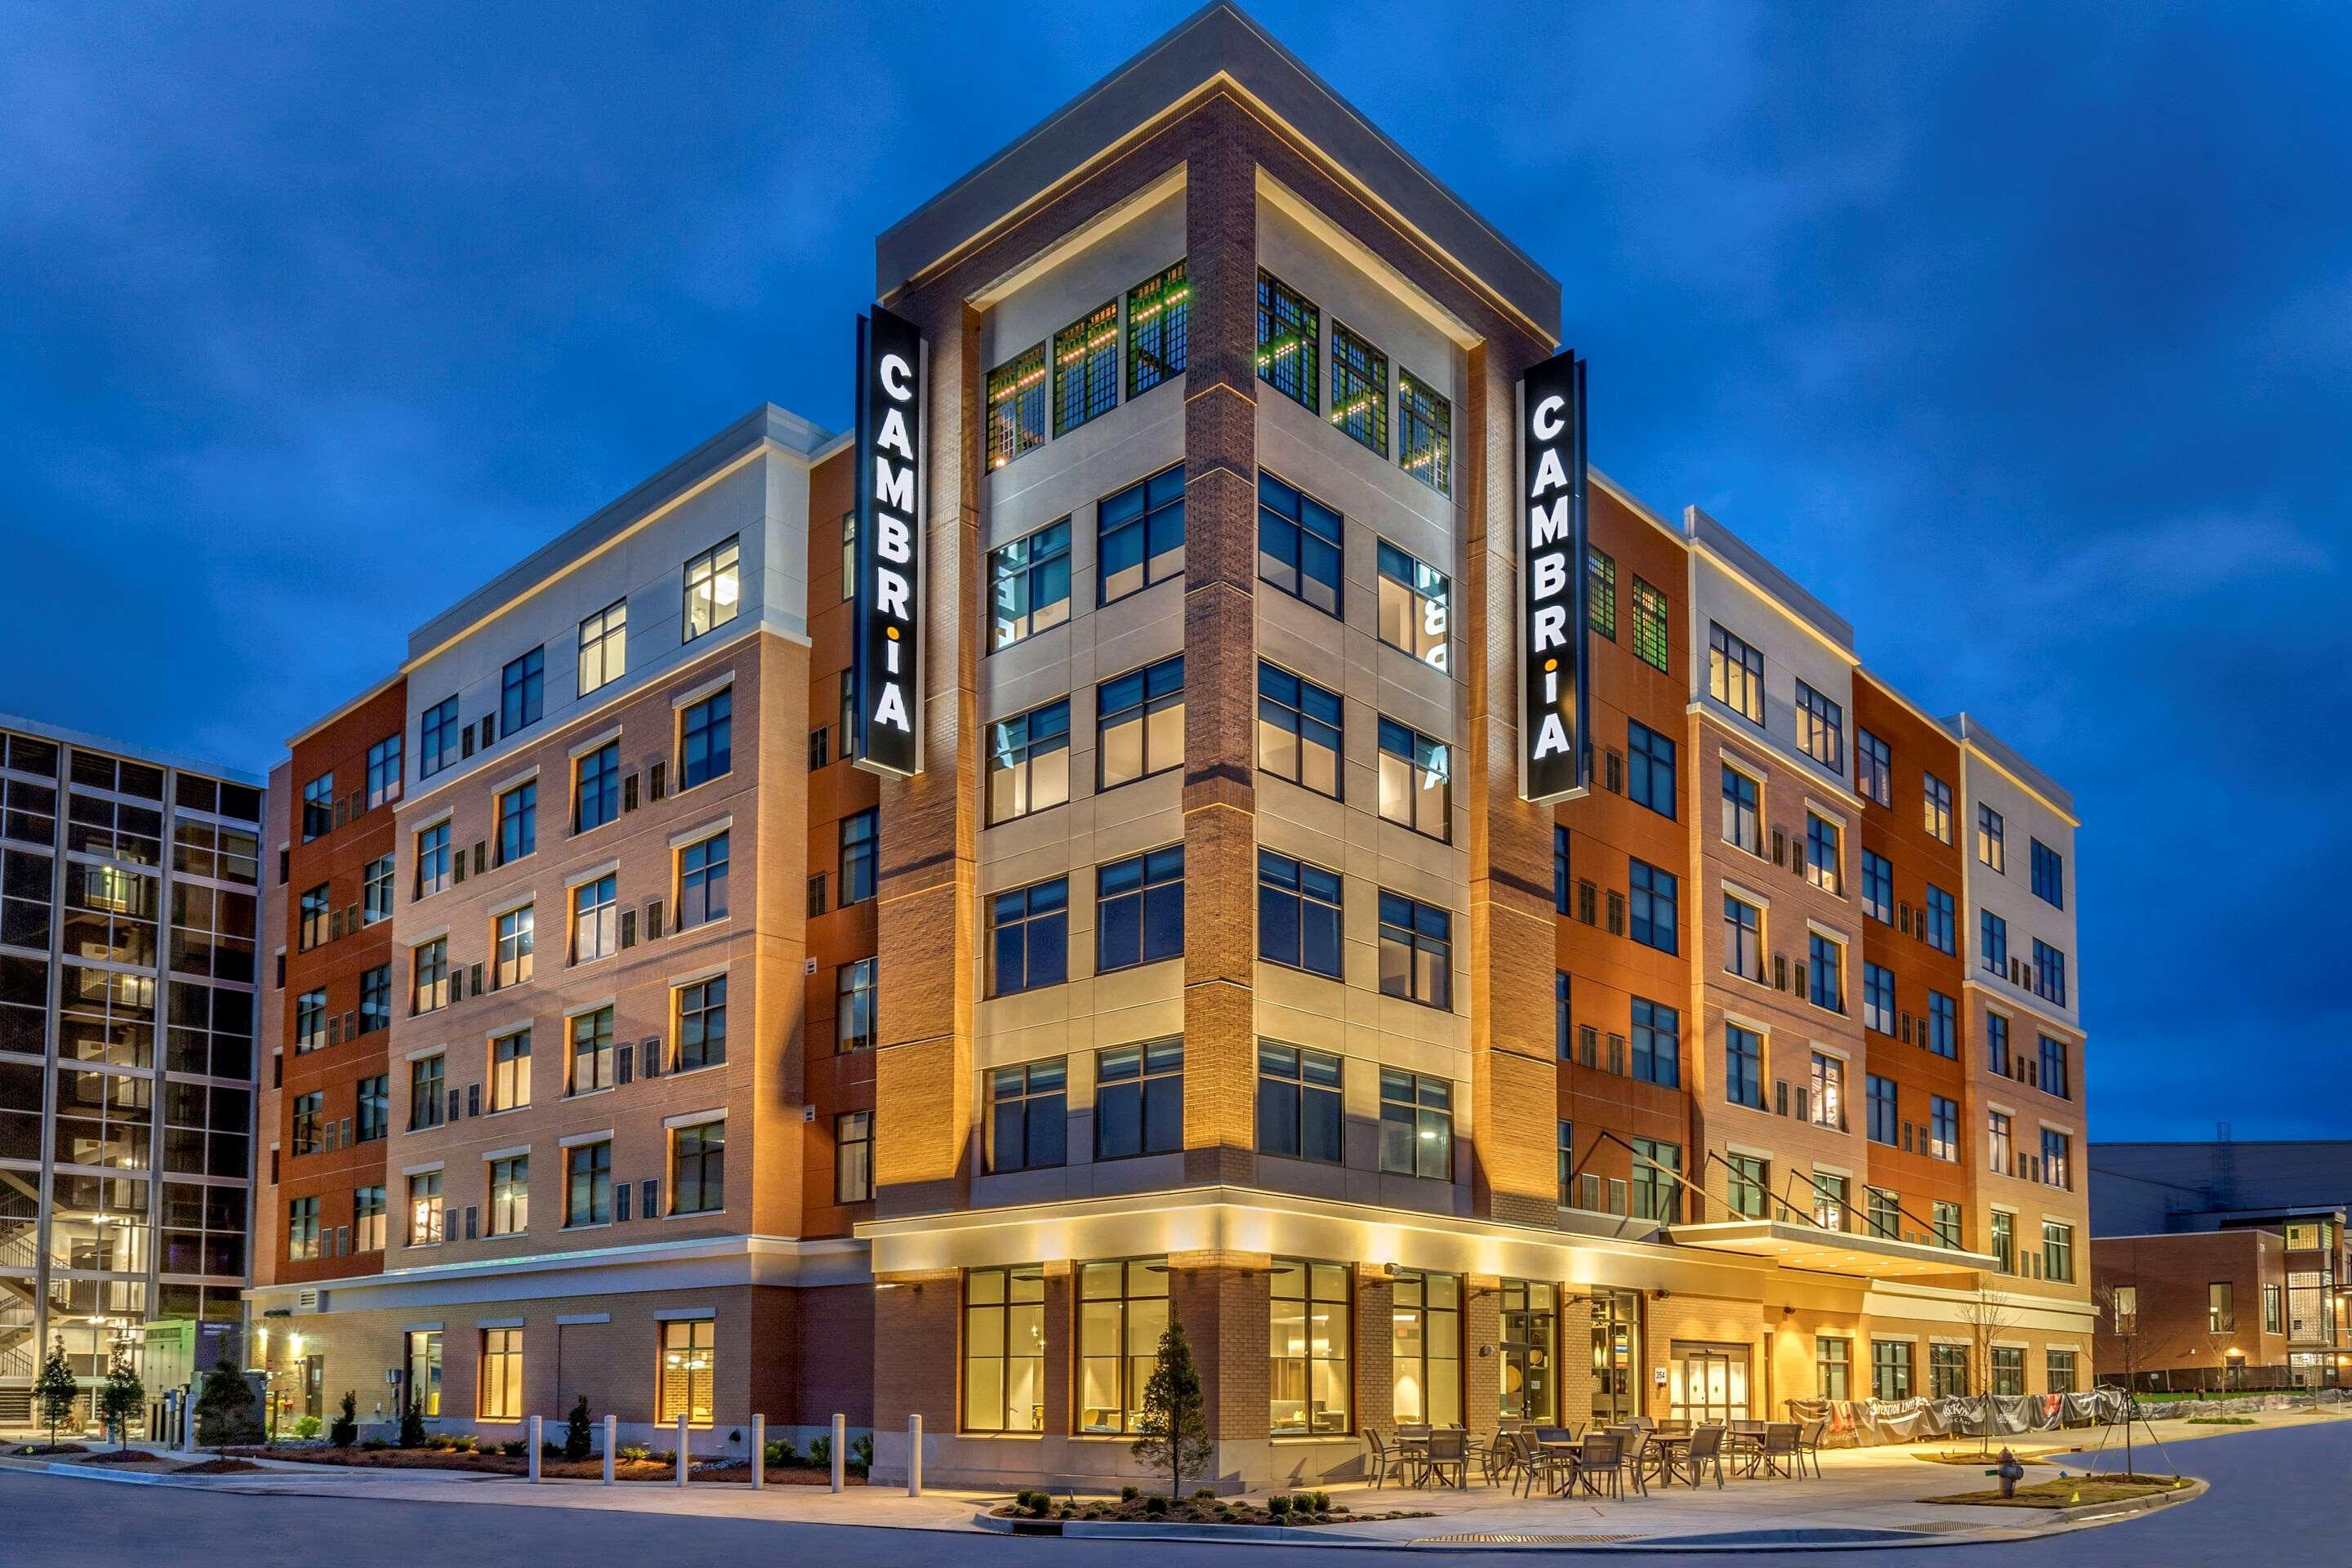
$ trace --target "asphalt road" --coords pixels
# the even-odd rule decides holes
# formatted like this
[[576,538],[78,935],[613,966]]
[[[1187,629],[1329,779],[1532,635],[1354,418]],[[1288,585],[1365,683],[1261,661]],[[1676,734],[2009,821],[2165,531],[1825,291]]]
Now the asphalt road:
[[[221,1494],[0,1471],[0,1564],[7,1568],[246,1568],[274,1556],[332,1561],[339,1568],[415,1568],[438,1563],[851,1562],[864,1568],[1131,1568],[1136,1542],[1021,1541],[975,1534],[841,1528],[543,1507]],[[2206,1499],[2144,1519],[2023,1543],[1865,1551],[1655,1553],[1643,1560],[1694,1566],[1822,1562],[1842,1568],[1982,1563],[2029,1568],[2202,1568],[2248,1559],[2315,1564],[2352,1563],[2352,1530],[2340,1505],[2352,1494],[2352,1421],[2314,1418],[2311,1426],[2234,1434],[2173,1445],[2182,1468],[2213,1483]],[[1183,1568],[1271,1559],[1287,1567],[1527,1562],[1529,1555],[1173,1543],[1149,1549],[1155,1561]]]

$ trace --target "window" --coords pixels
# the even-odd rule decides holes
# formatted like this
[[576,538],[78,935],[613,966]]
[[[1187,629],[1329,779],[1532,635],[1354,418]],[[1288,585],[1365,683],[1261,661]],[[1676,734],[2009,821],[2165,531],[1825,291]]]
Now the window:
[[839,829],[837,879],[840,906],[845,908],[876,896],[878,847],[877,808],[869,808],[842,819]]
[[2044,1091],[2062,1099],[2070,1098],[2070,1051],[2067,1043],[2046,1036],[2039,1036],[2039,1085]]
[[1569,831],[1565,826],[1555,825],[1553,831],[1553,902],[1556,912],[1563,916],[1570,914],[1570,840]]
[[1754,778],[1727,764],[1721,768],[1721,835],[1723,841],[1760,858],[1762,844],[1759,805],[1759,789]]
[[1383,889],[1379,896],[1379,961],[1380,990],[1386,994],[1440,1008],[1450,1008],[1451,986],[1450,915],[1444,910]]
[[620,678],[625,670],[626,606],[625,598],[582,620],[578,636],[578,694],[583,697]]
[[320,1150],[320,1121],[323,1107],[323,1091],[313,1091],[294,1097],[291,1102],[291,1129],[292,1152],[297,1155],[310,1154]]
[[1923,773],[1923,802],[1924,826],[1927,832],[1939,842],[1948,845],[1953,842],[1952,812],[1952,795],[1949,785],[1931,773]]
[[1636,721],[1629,720],[1626,772],[1627,795],[1633,801],[1669,818],[1676,816],[1676,743]]
[[1456,1275],[1399,1273],[1392,1285],[1392,1412],[1397,1422],[1460,1426],[1464,1417],[1461,1336],[1461,1281]]
[[1796,717],[1800,747],[1809,756],[1839,774],[1843,773],[1843,713],[1841,706],[1800,679],[1796,684]]
[[1928,1152],[1932,1158],[1955,1163],[1958,1158],[1958,1110],[1957,1101],[1944,1096],[1931,1095]]
[[1866,1137],[1871,1142],[1892,1147],[1897,1145],[1900,1138],[1899,1086],[1894,1079],[1869,1073],[1866,1077]]
[[660,1324],[660,1373],[656,1416],[661,1425],[673,1426],[681,1415],[692,1426],[709,1426],[713,1419],[715,1376],[715,1320],[707,1318],[666,1321]]
[[1097,899],[1097,973],[1181,956],[1183,946],[1183,847],[1176,844],[1098,868]]
[[1600,551],[1589,549],[1589,625],[1595,633],[1613,642],[1617,634],[1617,569],[1613,558]]
[[2074,1282],[2074,1231],[2071,1226],[2044,1221],[2042,1226],[2043,1275],[2048,1280],[2063,1283]]
[[1764,1103],[1762,1085],[1762,1037],[1738,1024],[1726,1024],[1726,1096],[1728,1102],[1761,1110]]
[[1133,1432],[1140,1416],[1145,1390],[1155,1366],[1158,1345],[1169,1324],[1169,1273],[1165,1258],[1081,1263],[1078,1268],[1078,1343],[1077,1428],[1086,1434]]
[[452,695],[424,711],[420,721],[420,777],[430,777],[458,762],[460,744],[457,696]]
[[2262,1286],[2262,1293],[2265,1332],[2277,1334],[2284,1332],[2283,1300],[2283,1289],[2280,1285],[2267,1282]]
[[2014,1396],[2024,1394],[2023,1348],[1994,1346],[1990,1352],[1990,1392],[1995,1395]]
[[2233,1332],[2236,1327],[2232,1281],[2210,1282],[2208,1289],[2208,1331],[2215,1334]]
[[1259,662],[1257,672],[1258,765],[1262,771],[1335,799],[1340,793],[1339,767],[1342,709],[1339,696],[1268,663]]
[[1633,1151],[1629,1186],[1632,1216],[1672,1224],[1680,1218],[1678,1173],[1681,1168],[1681,1148],[1676,1144],[1641,1138],[1629,1139]]
[[1809,1068],[1809,1119],[1815,1125],[1843,1130],[1844,1126],[1845,1063],[1840,1058],[1820,1052],[1811,1054]]
[[396,732],[371,745],[366,754],[366,786],[365,807],[370,809],[399,800],[403,791],[404,736]]
[[2119,1285],[2115,1287],[2112,1309],[2114,1322],[2114,1331],[2120,1335],[2136,1332],[2137,1329],[2137,1286]]
[[1938,1200],[1933,1204],[1931,1213],[1931,1226],[1937,1245],[1954,1250],[1961,1249],[1963,1245],[1961,1209],[1957,1203]]
[[1664,594],[1637,575],[1633,578],[1632,594],[1633,637],[1633,647],[1637,657],[1664,673],[1669,668],[1670,621],[1667,599]]
[[1852,1394],[1851,1373],[1852,1341],[1842,1338],[1816,1336],[1816,1361],[1818,1397],[1836,1401],[1850,1400]]
[[830,731],[823,726],[810,731],[807,767],[812,773],[830,763]]
[[618,950],[617,874],[608,874],[576,885],[572,890],[571,962],[579,964],[614,955]]
[[[1568,1121],[1558,1121],[1556,1167],[1559,1207],[1573,1206],[1573,1184],[1575,1175],[1573,1123]],[[1564,983],[1567,977],[1564,973],[1556,973],[1556,980]],[[1566,1059],[1564,1046],[1560,1056]]]
[[440,892],[452,884],[451,824],[446,819],[415,834],[416,887],[415,897],[420,899]]
[[528,904],[498,915],[494,923],[494,942],[493,986],[500,989],[527,982],[531,978],[535,927],[535,907]]
[[528,1227],[529,1162],[527,1155],[501,1158],[489,1163],[488,1234],[495,1237],[524,1234]]
[[1763,725],[1763,692],[1764,663],[1762,654],[1718,625],[1710,623],[1709,695],[1757,725]]
[[1846,1006],[1843,983],[1844,944],[1817,932],[1809,933],[1809,981],[1810,999],[1814,1006],[1843,1014]]
[[671,1140],[671,1215],[687,1215],[721,1212],[725,1206],[725,1145],[726,1125],[723,1118],[676,1129]]
[[327,941],[331,914],[328,887],[323,884],[301,893],[299,902],[299,916],[298,951],[307,952]]
[[835,1202],[842,1205],[870,1201],[873,1195],[873,1112],[862,1110],[841,1113],[835,1118]]
[[686,707],[680,719],[679,789],[689,789],[731,772],[731,687]]
[[1052,342],[1054,434],[1058,437],[1116,407],[1118,396],[1118,364],[1119,328],[1119,300],[1115,297],[1055,333]]
[[989,563],[990,602],[992,607],[991,652],[1068,621],[1071,581],[1069,521],[1066,518],[992,552]]
[[1978,812],[1977,853],[1980,862],[1995,871],[2005,873],[2005,830],[2002,816],[1990,806],[1980,804]]
[[1095,1158],[1099,1161],[1174,1152],[1182,1145],[1182,1041],[1173,1038],[1104,1049],[1096,1055]]
[[843,964],[836,970],[836,1048],[845,1053],[869,1048],[875,1044],[877,957],[866,957]]
[[445,1239],[442,1172],[436,1171],[413,1174],[408,1177],[408,1206],[409,1228],[406,1245],[413,1247],[438,1245]]
[[1990,1214],[1991,1247],[2000,1271],[2012,1275],[2018,1273],[2018,1260],[2014,1230],[2014,1216],[2007,1212],[1996,1210]]
[[1451,460],[1451,401],[1407,370],[1400,366],[1398,401],[1399,459],[1405,471],[1444,495],[1450,495]]
[[2008,971],[2008,932],[2006,921],[1989,909],[1980,910],[1979,952],[1981,967],[1998,975],[2006,975]]
[[1762,1157],[1728,1152],[1724,1157],[1726,1164],[1726,1202],[1732,1214],[1748,1218],[1767,1218],[1769,1185],[1768,1163]]
[[478,1419],[514,1422],[521,1418],[523,1359],[521,1329],[482,1329],[478,1379]]
[[1378,640],[1438,669],[1448,668],[1450,578],[1385,541],[1379,541],[1376,549],[1378,579]]
[[502,670],[499,733],[506,736],[540,721],[543,714],[544,652],[543,645],[508,663]]
[[856,547],[857,529],[856,513],[852,511],[842,516],[840,526],[842,602],[853,602],[856,590]]
[[413,973],[412,1014],[422,1014],[440,1008],[448,1003],[449,990],[446,937],[418,945],[412,950]]
[[1339,595],[1343,523],[1339,513],[1263,470],[1258,480],[1259,572],[1260,579],[1335,617],[1340,614]]
[[1812,1175],[1813,1199],[1812,1205],[1814,1223],[1823,1229],[1842,1232],[1846,1229],[1850,1205],[1849,1179],[1843,1175],[1826,1173],[1817,1168]]
[[724,831],[684,847],[678,854],[678,888],[676,903],[677,930],[683,931],[727,917],[729,910],[730,850],[730,835]]
[[1262,847],[1258,856],[1258,954],[1261,959],[1338,979],[1341,977],[1342,879],[1337,874]]
[[1450,749],[1447,744],[1382,716],[1378,722],[1379,756],[1378,761],[1379,815],[1384,819],[1444,842],[1450,840]]
[[389,1093],[387,1075],[378,1074],[360,1079],[355,1089],[356,1118],[356,1142],[368,1142],[387,1137],[389,1129]]
[[2065,953],[2036,939],[2033,943],[2033,989],[2036,994],[2058,1006],[2067,1005],[2066,959]]
[[1873,1397],[1884,1401],[1898,1401],[1911,1398],[1913,1359],[1913,1344],[1903,1342],[1874,1340],[1872,1343]]
[[2035,838],[2031,841],[2032,889],[2035,896],[2061,910],[2064,907],[2063,880],[2063,858],[2059,853]]
[[1864,984],[1863,1016],[1865,1028],[1891,1036],[1897,1032],[1897,1013],[1895,980],[1892,969],[1866,960],[1864,965]]
[[1498,1319],[1499,1414],[1532,1421],[1549,1421],[1554,1415],[1558,1376],[1554,1361],[1557,1295],[1550,1283],[1506,1279],[1502,1281]]
[[1332,327],[1331,383],[1332,403],[1331,422],[1351,438],[1385,458],[1389,450],[1389,361],[1386,355],[1346,325],[1335,321]]
[[1183,468],[1179,464],[1102,500],[1097,508],[1098,602],[1106,605],[1181,573],[1184,565],[1185,520]]
[[1038,987],[1063,984],[1067,978],[1067,879],[1058,879],[996,894],[991,900],[991,995],[1005,996]]
[[1452,1084],[1444,1079],[1383,1068],[1381,1072],[1380,1166],[1381,1172],[1443,1180],[1452,1179]]
[[1675,875],[1637,859],[1631,859],[1629,876],[1630,935],[1633,941],[1668,953],[1678,952],[1678,879]]
[[1273,1262],[1271,1284],[1271,1430],[1276,1436],[1345,1433],[1350,1429],[1349,1411],[1351,1323],[1349,1270],[1346,1265],[1276,1258]]
[[1043,1428],[1045,1346],[1044,1340],[1044,1285],[1041,1267],[969,1268],[964,1275],[962,1430],[977,1432],[1040,1432]]
[[1891,750],[1886,742],[1864,729],[1857,729],[1856,748],[1856,776],[1857,793],[1883,806],[1891,805],[1892,795]]
[[1343,1162],[1342,1065],[1339,1056],[1261,1040],[1257,1085],[1257,1132],[1259,1152],[1335,1164]]
[[391,971],[389,963],[372,966],[360,974],[357,1029],[362,1036],[389,1027],[393,1005]]
[[1066,1068],[1065,1058],[994,1068],[988,1077],[989,1110],[986,1152],[989,1171],[1004,1172],[1059,1166],[1065,1163],[1066,1123]]
[[1874,1237],[1894,1240],[1901,1239],[1901,1215],[1899,1195],[1889,1190],[1874,1186],[1865,1188],[1867,1234]]
[[1727,891],[1723,897],[1725,971],[1761,983],[1764,978],[1761,931],[1762,916],[1759,908]]
[[2045,1355],[2047,1392],[2053,1394],[2076,1393],[2076,1352],[2073,1351],[2047,1350]]
[[497,800],[497,829],[498,864],[505,865],[535,853],[537,782],[531,779],[501,794]]
[[1990,1158],[1992,1170],[2000,1173],[2011,1173],[2015,1169],[2011,1116],[2005,1112],[1992,1110],[1988,1112],[1988,1130]]
[[1957,950],[1957,915],[1954,896],[1946,890],[1929,884],[1926,889],[1924,915],[1927,926],[1927,939],[1931,946],[1947,954],[1954,954]]
[[1928,1033],[1927,1047],[1932,1054],[1949,1059],[1958,1059],[1958,1029],[1957,1001],[1948,994],[1931,989],[1928,993]]
[[2066,1134],[2044,1128],[2041,1134],[2042,1180],[2045,1185],[2054,1188],[2071,1190],[2071,1138]]
[[1965,1344],[1933,1343],[1929,1348],[1929,1382],[1928,1397],[1939,1399],[1967,1396],[1969,1393],[1969,1347]]
[[988,460],[992,471],[1043,445],[1046,437],[1045,426],[1047,395],[1046,343],[1040,342],[988,372],[986,387]]
[[530,1063],[532,1037],[529,1028],[500,1037],[491,1042],[488,1109],[493,1113],[521,1108],[531,1103]]
[[1989,1070],[1999,1076],[2010,1076],[2011,1069],[2009,1047],[2009,1020],[2003,1015],[1988,1010],[1986,1014],[1987,1045],[1987,1059]]
[[576,759],[574,765],[574,795],[573,832],[583,833],[614,820],[619,812],[620,792],[619,742],[615,740]]
[[1262,269],[1258,273],[1257,303],[1257,364],[1259,378],[1313,412],[1318,406],[1320,321],[1318,308]]
[[429,1417],[439,1416],[442,1377],[441,1335],[438,1331],[411,1331],[404,1335],[405,1346],[404,1371],[405,1390],[416,1402],[420,1414]]
[[1128,333],[1128,396],[1132,399],[1181,373],[1186,369],[1189,332],[1189,281],[1185,258],[1181,258],[1165,270],[1129,289],[1127,299]]
[[1105,790],[1179,766],[1183,761],[1184,711],[1184,659],[1178,655],[1102,683],[1097,692],[1098,788]]
[[334,775],[328,773],[308,782],[303,787],[301,816],[303,842],[310,842],[331,832],[334,825]]
[[727,1055],[727,976],[718,975],[676,988],[676,1071],[685,1072],[724,1064]]
[[611,1220],[611,1145],[608,1140],[572,1146],[566,1152],[567,1180],[565,1226],[570,1227],[608,1224]]
[[1675,1007],[1636,996],[1631,1000],[1630,1073],[1637,1079],[1670,1088],[1679,1087],[1679,1012]]
[[578,1095],[611,1088],[614,1082],[614,1008],[607,1006],[572,1016],[571,1020],[571,1045],[568,1094]]
[[1833,895],[1841,890],[1840,830],[1836,826],[1809,813],[1805,869],[1808,881]]
[[387,1198],[384,1187],[379,1184],[354,1188],[352,1245],[355,1253],[383,1252],[385,1248]]

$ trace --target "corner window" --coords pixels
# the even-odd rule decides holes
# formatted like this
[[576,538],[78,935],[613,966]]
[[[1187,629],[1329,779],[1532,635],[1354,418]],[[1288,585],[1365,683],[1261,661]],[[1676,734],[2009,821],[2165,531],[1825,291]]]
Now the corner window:
[[995,721],[988,727],[987,822],[992,826],[1066,803],[1069,798],[1069,701],[1065,698],[1008,720]]
[[1331,616],[1340,616],[1343,521],[1339,513],[1263,470],[1259,479],[1259,576],[1264,581]]
[[1098,603],[1107,605],[1183,573],[1185,542],[1184,468],[1178,464],[1104,499],[1097,506],[1097,557]]
[[1450,579],[1385,540],[1376,546],[1378,581],[1377,633],[1380,641],[1438,669],[1448,668]]
[[991,552],[989,565],[992,653],[1068,621],[1070,611],[1070,524],[1066,518]]
[[1318,411],[1320,314],[1317,306],[1261,268],[1257,278],[1257,364],[1260,379],[1310,411]]
[[1183,846],[1176,844],[1098,868],[1096,917],[1097,942],[1097,973],[1181,956],[1184,929]]
[[1184,659],[1179,655],[1101,683],[1097,690],[1098,789],[1106,790],[1180,766],[1184,759]]
[[991,995],[1003,996],[1065,982],[1067,978],[1067,879],[1060,878],[996,895],[990,900]]
[[731,772],[731,686],[686,708],[680,717],[679,789],[689,789]]
[[1054,334],[1052,345],[1054,393],[1054,434],[1058,437],[1116,407],[1118,396],[1118,363],[1119,327],[1118,300],[1115,297]]
[[1342,705],[1340,697],[1276,666],[1260,661],[1257,675],[1258,767],[1264,772],[1334,799],[1339,797]]
[[1066,1066],[1064,1058],[995,1068],[988,1076],[989,1110],[986,1153],[989,1170],[998,1173],[1061,1166],[1065,1162],[1066,1128]]
[[1102,1049],[1096,1058],[1095,1158],[1099,1161],[1179,1151],[1182,1143],[1182,1042],[1179,1038]]
[[583,619],[578,629],[577,690],[583,697],[618,679],[625,673],[626,647],[626,602],[624,598]]
[[1385,459],[1389,453],[1389,357],[1360,335],[1335,320],[1332,329],[1331,379],[1332,408],[1330,421],[1345,434]]
[[1383,889],[1379,895],[1378,947],[1381,993],[1441,1009],[1451,1008],[1451,949],[1449,911]]
[[507,736],[541,720],[543,715],[544,679],[544,646],[534,648],[506,665],[502,670],[499,733]]
[[1382,716],[1378,724],[1379,815],[1382,818],[1443,842],[1450,840],[1451,819],[1450,746]]
[[1046,344],[1041,342],[989,372],[986,384],[989,468],[994,470],[1044,444],[1047,383]]
[[1258,955],[1262,960],[1338,979],[1341,977],[1342,879],[1339,874],[1262,848],[1258,857]]
[[1184,372],[1187,362],[1190,289],[1185,259],[1181,258],[1165,270],[1129,289],[1127,298],[1128,338],[1128,396],[1132,399]]

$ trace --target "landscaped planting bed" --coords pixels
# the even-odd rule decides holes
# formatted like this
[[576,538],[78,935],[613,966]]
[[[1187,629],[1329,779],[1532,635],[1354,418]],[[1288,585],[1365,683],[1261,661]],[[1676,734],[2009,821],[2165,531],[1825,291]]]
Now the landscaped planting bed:
[[[364,1444],[343,1447],[318,1443],[232,1449],[232,1453],[248,1458],[306,1464],[378,1468],[455,1470],[509,1476],[528,1476],[529,1459],[520,1443],[500,1445],[494,1452],[445,1439],[430,1447],[410,1448]],[[617,1481],[675,1483],[676,1457],[625,1445],[615,1453],[614,1475]],[[749,1483],[751,1472],[748,1460],[691,1460],[688,1479],[695,1483]],[[541,1462],[542,1477],[570,1479],[602,1479],[602,1458],[573,1460],[545,1455]],[[830,1468],[770,1463],[764,1479],[772,1485],[824,1485],[830,1482]],[[863,1475],[852,1470],[845,1478],[848,1484],[865,1485]]]
[[1118,1499],[1057,1500],[1048,1491],[1022,1492],[1013,1502],[992,1510],[993,1517],[1014,1521],[1093,1521],[1161,1525],[1307,1527],[1344,1522],[1433,1517],[1425,1510],[1355,1511],[1322,1492],[1282,1494],[1258,1500],[1220,1499],[1205,1489],[1172,1504],[1163,1496],[1143,1494],[1139,1488],[1128,1487]]

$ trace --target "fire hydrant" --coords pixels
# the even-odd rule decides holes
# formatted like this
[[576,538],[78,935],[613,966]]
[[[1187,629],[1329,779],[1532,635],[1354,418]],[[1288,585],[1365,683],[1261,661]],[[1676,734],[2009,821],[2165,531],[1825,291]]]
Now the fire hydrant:
[[2016,1459],[2011,1449],[2005,1447],[2000,1455],[1997,1468],[1994,1472],[1999,1478],[2001,1495],[2004,1499],[2013,1499],[2017,1483],[2024,1474],[2023,1468]]

